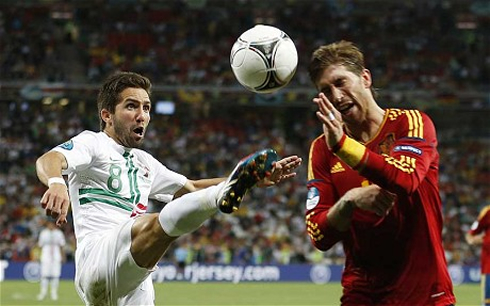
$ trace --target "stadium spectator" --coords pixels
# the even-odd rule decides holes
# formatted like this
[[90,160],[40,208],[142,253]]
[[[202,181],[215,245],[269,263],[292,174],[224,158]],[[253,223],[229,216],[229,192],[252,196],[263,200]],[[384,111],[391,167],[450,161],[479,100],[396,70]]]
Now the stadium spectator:
[[471,245],[481,245],[481,278],[482,300],[482,305],[486,306],[490,305],[490,283],[487,278],[490,273],[490,206],[485,206],[482,210],[476,221],[475,221],[466,235],[466,241]]
[[175,249],[173,253],[174,253],[174,258],[177,271],[176,279],[179,280],[183,280],[184,278],[185,269],[188,261],[189,255],[188,243],[185,240],[184,242],[179,244]]
[[[262,150],[248,156],[239,162],[228,178],[192,180],[167,168],[148,153],[140,149],[150,117],[151,103],[150,98],[151,82],[137,73],[121,72],[109,77],[102,86],[97,99],[101,132],[84,131],[38,158],[36,164],[38,177],[48,188],[41,199],[41,203],[47,214],[57,218],[57,224],[65,224],[68,208],[71,201],[77,239],[76,270],[75,285],[82,300],[88,304],[152,305],[154,301],[154,292],[150,275],[170,244],[181,235],[194,231],[204,222],[220,210],[225,213],[231,213],[238,208],[246,192],[257,184],[271,186],[296,175],[295,170],[301,163],[301,158],[294,155],[278,160],[274,150]],[[146,213],[149,197],[169,202],[159,213]],[[67,174],[70,188],[69,194],[62,173]]]
[[371,73],[365,66],[363,53],[351,42],[343,40],[320,47],[313,52],[309,67],[310,77],[319,94],[313,101],[318,107],[316,114],[323,128],[323,134],[312,142],[310,152],[306,220],[308,233],[314,246],[321,250],[327,250],[340,241],[343,245],[346,258],[345,268],[342,277],[343,293],[341,299],[341,305],[451,305],[455,303],[455,299],[442,244],[442,205],[439,194],[438,181],[439,158],[435,128],[430,118],[419,110],[383,109],[377,104],[372,86],[373,82]]
[[62,231],[56,227],[53,221],[47,220],[45,224],[45,229],[42,230],[39,237],[38,244],[41,248],[41,255],[40,257],[41,269],[40,292],[36,299],[41,300],[45,298],[48,291],[48,287],[50,287],[50,298],[55,301],[58,300],[58,290],[62,264],[66,260],[64,250],[66,243],[64,235]]
[[[375,69],[380,87],[396,89],[435,88],[449,91],[453,88],[470,89],[474,87],[487,88],[490,71],[488,49],[488,24],[484,11],[478,8],[475,1],[397,2],[381,5],[377,2],[356,0],[343,7],[330,1],[281,1],[268,3],[267,10],[257,10],[254,6],[261,1],[228,2],[208,0],[202,7],[191,7],[182,1],[170,1],[166,4],[137,2],[133,5],[101,2],[89,6],[72,3],[70,19],[54,19],[52,12],[56,11],[56,5],[44,3],[28,6],[9,3],[1,4],[0,34],[0,78],[7,80],[82,81],[99,82],[116,70],[132,70],[151,76],[154,82],[169,85],[183,84],[200,85],[236,85],[227,61],[232,43],[239,33],[256,23],[267,22],[286,30],[297,44],[301,59],[306,59],[310,47],[319,44],[327,34],[332,40],[347,37],[366,46],[366,54]],[[299,66],[292,85],[308,86],[308,77],[304,61]],[[321,23],[315,29],[303,16],[309,16]],[[388,48],[382,48],[391,36]],[[333,28],[329,22],[340,25]],[[431,37],[441,37],[435,42]]]

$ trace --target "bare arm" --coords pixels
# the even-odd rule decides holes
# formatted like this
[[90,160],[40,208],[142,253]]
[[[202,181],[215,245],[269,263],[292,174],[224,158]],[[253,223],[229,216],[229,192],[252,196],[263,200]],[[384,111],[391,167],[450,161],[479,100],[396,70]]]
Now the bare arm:
[[44,185],[48,186],[48,190],[46,191],[41,199],[41,205],[46,211],[46,215],[56,218],[56,224],[59,225],[66,223],[66,217],[70,203],[68,195],[67,186],[62,183],[53,183],[49,184],[49,178],[62,178],[62,170],[67,168],[67,162],[65,158],[61,153],[54,151],[49,151],[36,160],[36,169],[38,178]]
[[189,180],[186,183],[180,190],[175,193],[174,198],[177,198],[187,193],[192,192],[216,185],[226,180],[226,178],[211,178],[211,179]]
[[351,225],[352,215],[356,207],[364,210],[373,212],[380,216],[384,216],[387,215],[393,206],[396,196],[388,191],[382,189],[376,185],[369,185],[371,186],[355,188],[350,190],[340,198],[334,206],[328,211],[327,216],[328,223],[339,231],[347,231]]
[[62,177],[62,170],[67,168],[67,162],[65,158],[61,153],[54,151],[49,151],[36,160],[36,167],[37,175],[39,179],[44,185],[48,186],[48,179],[52,177]]
[[[274,162],[272,171],[270,175],[260,182],[258,184],[259,187],[268,187],[277,184],[283,180],[292,178],[296,176],[296,172],[294,170],[302,163],[302,159],[295,155],[293,155]],[[188,180],[184,186],[175,194],[174,198],[177,198],[187,193],[203,189],[212,186],[216,185],[226,180],[226,177],[222,178],[217,178],[194,180]]]

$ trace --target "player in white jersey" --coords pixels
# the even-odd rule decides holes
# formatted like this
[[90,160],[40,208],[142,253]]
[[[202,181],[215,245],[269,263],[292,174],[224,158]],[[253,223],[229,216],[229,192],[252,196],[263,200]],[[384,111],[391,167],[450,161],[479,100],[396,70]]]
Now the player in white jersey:
[[[181,235],[192,232],[217,212],[231,213],[238,208],[246,192],[256,185],[271,186],[296,175],[295,170],[301,163],[301,158],[295,155],[278,160],[275,151],[268,149],[257,152],[241,160],[228,178],[192,180],[167,168],[149,154],[137,148],[141,145],[149,122],[151,105],[150,96],[151,82],[137,73],[121,72],[110,77],[101,88],[97,100],[102,132],[85,131],[40,157],[36,163],[38,177],[48,188],[40,201],[47,214],[57,218],[57,224],[63,224],[71,201],[77,244],[75,285],[80,296],[87,305],[154,305],[154,292],[150,275],[171,243]],[[149,198],[167,202],[160,213],[145,214]],[[62,175],[68,175],[69,194]]]
[[41,265],[41,271],[40,292],[37,297],[39,301],[45,299],[49,285],[50,287],[51,300],[58,300],[58,292],[59,280],[61,273],[62,262],[64,261],[65,255],[63,249],[66,243],[63,232],[54,225],[53,221],[46,221],[46,226],[40,233],[38,241],[38,244],[41,249],[40,263]]

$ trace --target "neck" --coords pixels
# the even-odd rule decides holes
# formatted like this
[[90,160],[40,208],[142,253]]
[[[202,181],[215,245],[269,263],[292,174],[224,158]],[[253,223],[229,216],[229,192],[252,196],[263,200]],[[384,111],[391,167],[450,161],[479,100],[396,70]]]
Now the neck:
[[369,141],[375,137],[382,125],[386,111],[378,106],[377,106],[367,113],[363,121],[352,124],[346,123],[346,129],[348,134],[355,139],[360,142],[365,143]]

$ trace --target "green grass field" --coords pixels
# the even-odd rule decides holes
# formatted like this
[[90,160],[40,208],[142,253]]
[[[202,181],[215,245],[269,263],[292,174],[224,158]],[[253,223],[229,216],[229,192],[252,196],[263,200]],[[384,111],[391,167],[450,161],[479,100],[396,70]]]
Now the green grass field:
[[[226,283],[200,283],[196,284],[173,282],[159,284],[155,284],[156,298],[156,305],[313,305],[317,306],[324,305],[338,305],[341,292],[340,283],[334,283],[323,285],[317,285],[309,283],[242,283],[238,284]],[[59,301],[54,302],[49,299],[39,302],[35,299],[39,289],[39,284],[21,281],[0,282],[0,305],[83,305],[74,289],[73,282],[67,281],[60,282]],[[479,305],[480,295],[480,285],[463,285],[455,287],[455,293],[458,300],[457,305]]]

